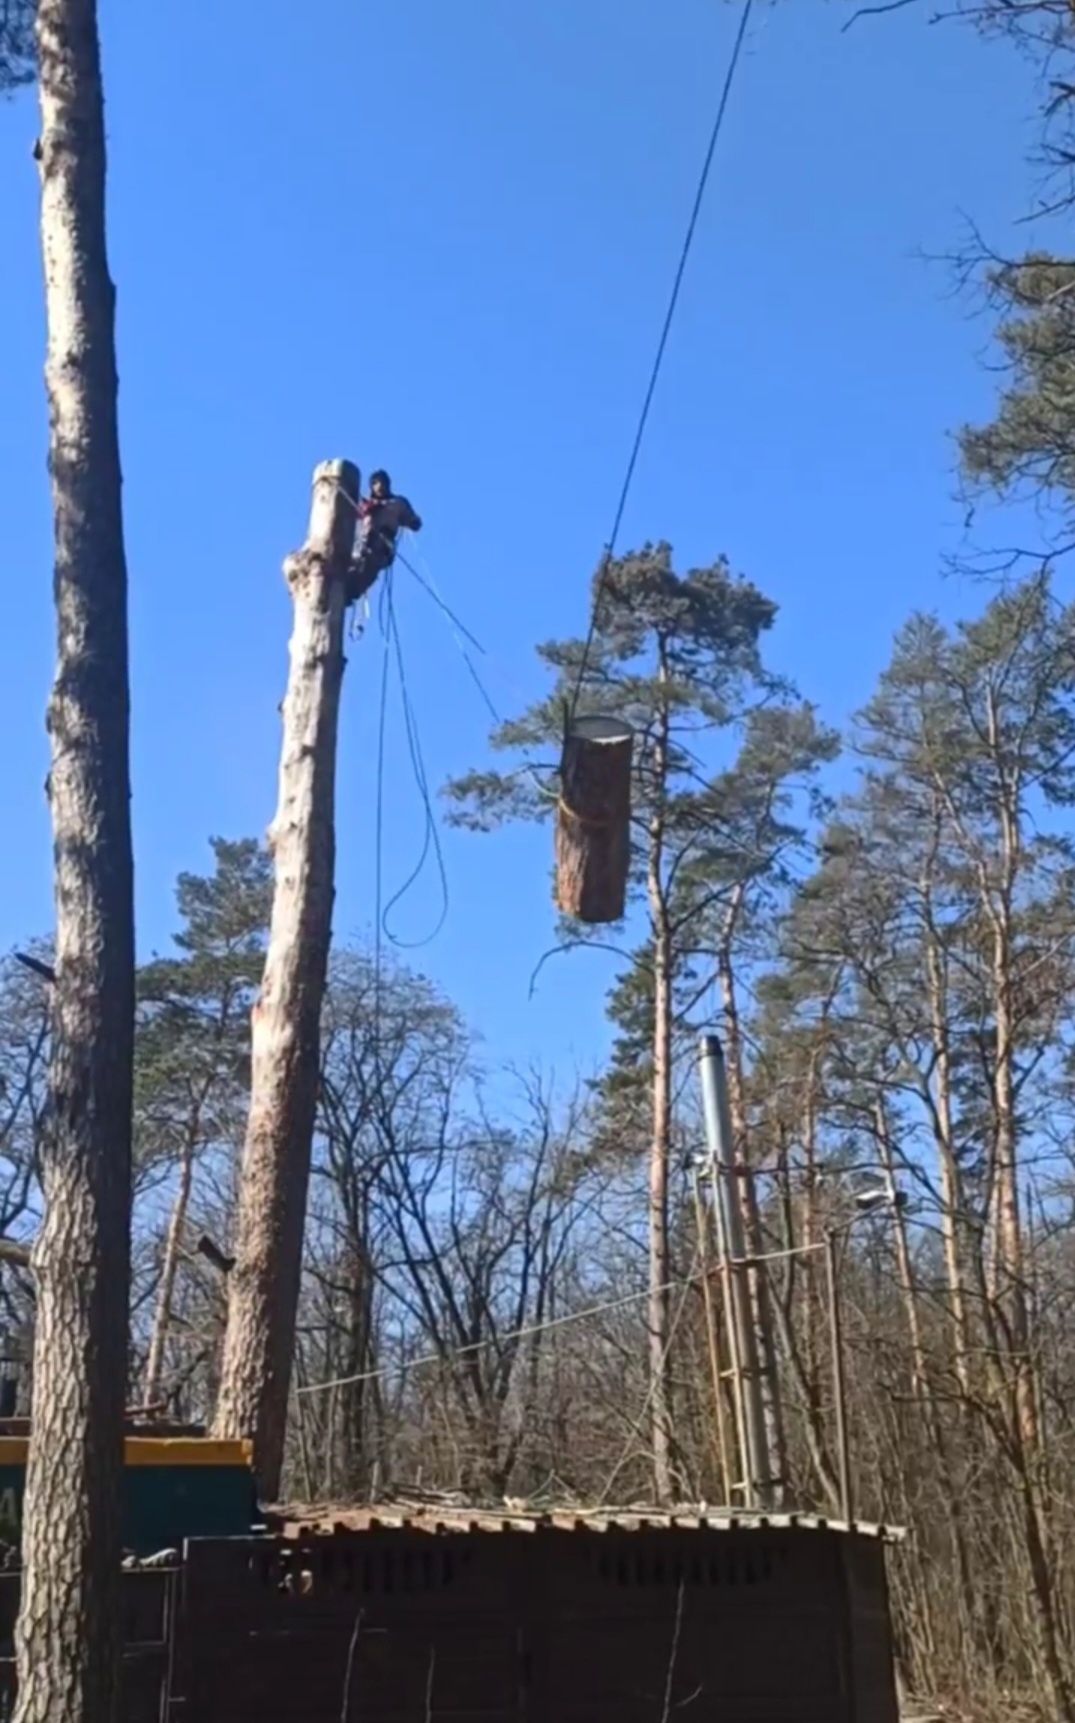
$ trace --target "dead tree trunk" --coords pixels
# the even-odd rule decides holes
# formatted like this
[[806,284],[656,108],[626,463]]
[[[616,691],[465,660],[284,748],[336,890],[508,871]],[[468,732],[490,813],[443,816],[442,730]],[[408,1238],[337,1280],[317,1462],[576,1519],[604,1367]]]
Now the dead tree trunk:
[[158,1405],[164,1374],[165,1354],[172,1327],[173,1308],[184,1234],[191,1197],[198,1124],[197,1118],[182,1146],[179,1171],[179,1183],[166,1234],[161,1271],[161,1278],[143,1385],[143,1400],[147,1407]]
[[655,1499],[662,1504],[674,1500],[673,1458],[674,1442],[671,1391],[670,1351],[672,1335],[669,1301],[670,1259],[669,1216],[669,1177],[672,1126],[671,983],[667,921],[662,898],[654,933],[653,1121],[649,1186],[649,1387]]
[[105,140],[95,0],[38,0],[37,27],[42,124],[39,156],[48,337],[47,362],[59,657],[49,713],[56,906],[56,977],[52,995],[51,1121],[41,1160],[46,1213],[33,1253],[37,1292],[31,1446],[24,1507],[22,1600],[16,1636],[19,1684],[15,1713],[18,1723],[112,1723],[116,1704],[122,1448],[127,1361],[134,964],[128,746],[129,717],[126,588],[116,404],[114,301],[105,241]]
[[[672,1501],[675,1492],[673,1473],[674,1441],[670,1357],[672,1334],[669,1295],[670,1263],[669,1190],[672,1122],[672,941],[663,873],[670,718],[667,701],[662,698],[653,755],[654,778],[659,788],[649,826],[647,889],[653,950],[653,1042],[652,1134],[649,1169],[649,1395],[655,1500],[663,1504]],[[660,645],[660,680],[662,692],[668,681],[664,642]]]
[[215,1434],[253,1439],[260,1486],[269,1500],[277,1494],[282,1463],[319,1067],[319,1036],[333,909],[335,764],[343,653],[344,579],[353,546],[359,475],[350,463],[337,461],[316,469],[308,541],[284,566],[294,605],[289,677],[284,706],[278,809],[270,834],[275,866],[275,886],[268,948],[260,996],[253,1010],[251,1101],[241,1173],[234,1271],[228,1281],[228,1310]]

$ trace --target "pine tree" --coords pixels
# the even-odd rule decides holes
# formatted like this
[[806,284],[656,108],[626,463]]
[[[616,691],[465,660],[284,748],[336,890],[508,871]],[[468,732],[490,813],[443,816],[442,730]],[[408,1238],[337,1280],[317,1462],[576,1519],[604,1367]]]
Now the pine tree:
[[970,481],[1005,494],[1038,496],[1060,505],[1069,526],[1075,521],[1075,264],[1034,253],[1021,260],[1000,265],[991,271],[988,281],[993,304],[999,315],[997,339],[1009,373],[994,419],[983,426],[965,428],[960,439],[964,468]]
[[[632,724],[636,739],[633,784],[631,903],[642,911],[647,935],[611,1005],[614,1014],[633,1039],[628,1087],[639,1115],[638,1073],[643,1071],[648,1097],[649,1396],[654,1487],[659,1499],[670,1500],[676,1488],[669,1359],[672,1341],[668,1284],[671,1277],[670,1184],[673,1144],[673,1075],[678,988],[685,970],[699,961],[698,940],[726,895],[727,853],[741,845],[737,826],[757,821],[762,804],[751,806],[744,777],[738,782],[744,805],[733,809],[729,785],[711,766],[716,740],[745,723],[755,743],[765,734],[761,706],[787,697],[787,691],[763,666],[758,643],[776,615],[772,603],[722,561],[678,575],[668,544],[657,544],[612,562],[595,589],[595,629],[588,654],[580,640],[549,642],[538,653],[555,678],[548,697],[494,733],[492,746],[503,751],[547,747],[561,735],[564,705],[577,694],[580,710],[605,710]],[[520,773],[472,772],[449,787],[457,821],[486,830],[507,819],[544,817],[552,803]],[[638,1065],[638,1031],[646,1040],[642,1066]],[[816,739],[799,752],[818,750]]]
[[[1073,1712],[1062,1643],[1060,1591],[1050,1551],[1047,1469],[1050,1437],[1031,1289],[1034,1277],[1026,1211],[1032,1164],[1066,1079],[1067,1039],[1075,994],[1075,848],[1061,821],[1075,799],[1075,607],[1055,603],[1046,580],[1038,577],[995,597],[980,616],[949,631],[931,616],[911,619],[854,733],[863,768],[860,785],[826,835],[823,865],[796,902],[784,933],[788,964],[770,998],[818,1039],[827,1125],[891,1183],[900,1167],[938,1225],[940,1249],[918,1274],[903,1223],[896,1222],[896,1271],[909,1345],[911,1396],[922,1412],[939,1474],[965,1617],[976,1622],[985,1608],[966,1550],[967,1497],[999,1457],[1019,1495],[1018,1559],[1030,1578],[1040,1652],[1056,1716]],[[944,1405],[954,1401],[960,1410],[959,1471]],[[766,1059],[771,1069],[782,1054],[779,1040]]]
[[215,868],[210,876],[180,875],[176,901],[182,924],[175,938],[178,956],[154,959],[139,970],[135,1081],[135,1163],[143,1177],[150,1171],[175,1181],[171,1210],[161,1250],[153,1320],[144,1373],[143,1400],[154,1406],[160,1399],[196,1169],[201,1157],[217,1149],[230,1159],[241,1133],[249,1089],[249,1027],[251,1006],[262,971],[271,900],[271,865],[266,852],[253,840],[212,840]]

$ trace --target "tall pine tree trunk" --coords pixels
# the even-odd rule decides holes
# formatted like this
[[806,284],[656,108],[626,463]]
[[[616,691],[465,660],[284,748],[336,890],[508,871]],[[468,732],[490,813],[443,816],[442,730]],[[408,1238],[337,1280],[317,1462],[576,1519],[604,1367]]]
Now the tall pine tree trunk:
[[941,1232],[946,1273],[955,1373],[962,1393],[968,1404],[973,1390],[970,1363],[970,1325],[965,1281],[963,1239],[966,1229],[967,1208],[953,1130],[952,1111],[952,1072],[948,995],[936,936],[931,923],[928,934],[926,951],[929,982],[930,1018],[935,1067],[933,1080],[934,1102],[934,1132],[940,1165],[942,1197]]
[[[657,790],[650,824],[647,887],[653,946],[653,1056],[652,1125],[649,1178],[649,1399],[655,1497],[660,1503],[673,1499],[673,1438],[670,1387],[670,1317],[669,1178],[672,1120],[672,944],[663,876],[665,825],[664,789],[668,768],[669,712],[666,701],[659,714],[652,766]],[[662,689],[668,678],[663,644],[659,648],[659,673]]]
[[1006,932],[997,935],[994,962],[995,1068],[994,1080],[995,1150],[994,1194],[995,1232],[994,1273],[999,1307],[1004,1308],[1015,1382],[1018,1434],[1028,1453],[1034,1452],[1038,1439],[1037,1405],[1032,1367],[1020,1206],[1017,1123],[1015,1113],[1014,1048],[1010,949]]
[[251,1102],[241,1172],[235,1267],[229,1277],[228,1312],[215,1429],[217,1436],[253,1438],[259,1483],[266,1500],[278,1492],[283,1455],[319,1070],[321,1010],[326,977],[334,894],[336,753],[340,691],[343,671],[344,578],[353,545],[359,474],[348,462],[317,468],[307,545],[284,565],[294,604],[288,687],[284,703],[278,807],[270,836],[275,868],[275,888],[264,976],[252,1020]]
[[669,1351],[671,1334],[668,1284],[670,1273],[669,1232],[669,1176],[671,1121],[671,988],[669,940],[665,917],[662,912],[654,937],[653,1129],[650,1159],[649,1211],[649,1261],[650,1283],[649,1306],[649,1389],[655,1496],[660,1503],[671,1502],[673,1495]]
[[[727,919],[727,932],[717,952],[717,971],[724,1016],[729,1107],[733,1130],[736,1173],[739,1179],[748,1251],[758,1259],[766,1252],[754,1176],[749,1160],[742,1031],[730,943],[744,892],[742,885],[736,887]],[[768,1270],[764,1263],[755,1263],[749,1274],[752,1313],[757,1334],[768,1451],[777,1504],[782,1503],[786,1490],[789,1468]]]
[[31,1447],[24,1508],[22,1602],[16,1637],[19,1683],[16,1723],[112,1723],[116,1701],[122,1447],[127,1361],[132,1057],[134,1016],[132,874],[129,802],[126,586],[116,408],[114,297],[106,257],[103,99],[94,0],[40,0],[37,23],[41,109],[42,232],[48,329],[48,382],[59,657],[49,716],[56,903],[56,975],[52,1011],[51,1122],[41,1161],[46,1213],[34,1252],[37,1295]]
[[891,1226],[896,1266],[896,1281],[905,1316],[911,1354],[911,1383],[914,1402],[918,1406],[943,1486],[943,1498],[959,1586],[958,1603],[963,1624],[972,1624],[977,1611],[971,1560],[966,1541],[964,1493],[953,1469],[948,1437],[938,1404],[923,1331],[918,1287],[906,1214],[900,1205],[893,1139],[883,1094],[874,1103],[874,1133],[891,1209]]
[[172,1326],[174,1300],[184,1233],[192,1193],[194,1162],[200,1120],[197,1111],[182,1146],[179,1167],[179,1182],[166,1234],[156,1307],[143,1384],[143,1398],[147,1409],[157,1406],[163,1381],[166,1350]]

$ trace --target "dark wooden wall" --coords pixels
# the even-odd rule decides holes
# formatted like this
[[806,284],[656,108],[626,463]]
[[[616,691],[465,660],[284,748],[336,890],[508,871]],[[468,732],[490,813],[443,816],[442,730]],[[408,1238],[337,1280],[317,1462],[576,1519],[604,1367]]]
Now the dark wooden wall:
[[191,1543],[184,1580],[176,1685],[197,1723],[333,1723],[352,1715],[366,1723],[425,1723],[442,1715],[461,1723],[657,1723],[666,1716],[718,1723],[897,1723],[881,1543],[820,1531],[752,1531],[449,1533],[374,1531],[307,1542]]
[[[815,1530],[444,1533],[377,1529],[304,1542],[271,1538],[191,1541],[181,1573],[125,1575],[125,1723],[431,1723],[660,1723],[666,1716],[696,1723],[896,1723],[883,1549],[880,1541]],[[0,1576],[0,1651],[9,1657],[18,1576]],[[11,1663],[0,1662],[0,1723],[14,1682]]]

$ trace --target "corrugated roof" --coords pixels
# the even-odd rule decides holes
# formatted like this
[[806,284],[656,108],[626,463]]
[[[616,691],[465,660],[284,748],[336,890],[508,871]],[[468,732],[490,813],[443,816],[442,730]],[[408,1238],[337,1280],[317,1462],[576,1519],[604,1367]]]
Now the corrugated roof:
[[266,1511],[271,1530],[292,1538],[373,1531],[417,1531],[429,1534],[575,1532],[599,1533],[648,1531],[743,1532],[758,1530],[827,1531],[898,1542],[905,1536],[903,1529],[882,1523],[856,1521],[849,1523],[810,1513],[745,1512],[696,1505],[664,1509],[648,1506],[591,1509],[570,1506],[542,1508],[495,1507],[401,1501],[361,1505],[285,1505]]

